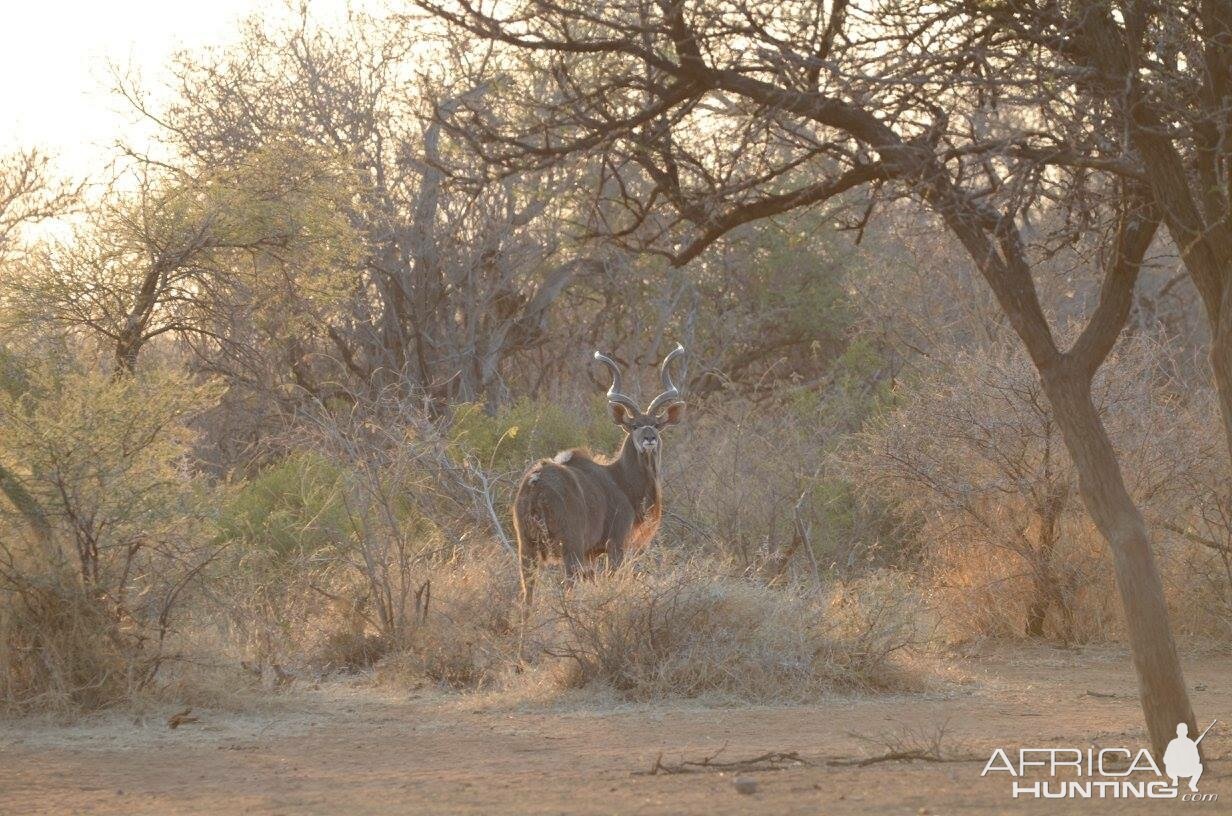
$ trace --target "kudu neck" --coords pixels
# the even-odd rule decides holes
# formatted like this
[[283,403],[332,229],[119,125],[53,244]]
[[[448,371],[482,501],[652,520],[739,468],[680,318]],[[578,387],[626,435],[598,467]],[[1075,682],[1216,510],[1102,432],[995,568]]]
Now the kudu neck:
[[624,440],[618,457],[615,462],[620,480],[627,491],[642,494],[634,498],[640,499],[644,495],[657,496],[659,462],[660,450],[651,455],[644,455],[639,452],[632,436],[626,436]]

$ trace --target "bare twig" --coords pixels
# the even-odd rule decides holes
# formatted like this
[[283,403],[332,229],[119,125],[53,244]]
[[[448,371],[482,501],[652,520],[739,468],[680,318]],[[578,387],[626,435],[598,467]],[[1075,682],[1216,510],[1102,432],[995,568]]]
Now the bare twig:
[[814,763],[804,759],[796,751],[772,751],[746,759],[727,761],[720,761],[716,758],[728,748],[726,743],[718,751],[699,760],[685,760],[677,764],[667,764],[663,762],[663,753],[659,754],[649,770],[632,772],[634,776],[695,773],[713,770],[750,772],[783,770],[795,766],[812,766]]
[[861,758],[839,758],[827,760],[826,765],[833,766],[865,767],[884,762],[897,762],[924,761],[941,763],[948,762],[968,762],[978,758],[970,756],[962,756],[946,757],[935,754],[925,749],[913,749],[902,751],[892,751],[876,756]]

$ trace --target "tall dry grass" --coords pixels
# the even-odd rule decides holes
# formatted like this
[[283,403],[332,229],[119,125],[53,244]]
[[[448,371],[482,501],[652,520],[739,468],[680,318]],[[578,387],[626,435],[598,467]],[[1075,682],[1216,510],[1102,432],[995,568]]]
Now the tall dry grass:
[[118,629],[115,619],[97,599],[88,597],[70,577],[46,574],[17,586],[7,586],[0,603],[0,711],[22,714],[35,712],[65,717],[119,703],[130,698],[148,675],[150,665],[135,641]]
[[620,698],[640,701],[676,697],[691,698],[713,696],[751,702],[784,701],[805,702],[827,692],[902,690],[917,682],[895,657],[917,640],[913,595],[899,582],[883,576],[819,587],[799,583],[777,588],[737,577],[714,574],[712,567],[695,563],[642,574],[625,569],[611,578],[575,587],[572,592],[553,595],[535,642],[544,657],[555,662],[547,675],[561,688],[611,688]]
[[[942,349],[901,392],[892,408],[874,419],[834,458],[860,495],[888,507],[915,543],[916,559],[908,566],[929,588],[930,605],[943,620],[943,634],[950,639],[1044,637],[1064,644],[1115,641],[1124,638],[1122,610],[1107,545],[1094,526],[1083,503],[1076,474],[1036,372],[1015,343],[1004,341],[981,350]],[[1180,365],[1166,338],[1144,333],[1127,341],[1110,356],[1095,383],[1094,396],[1121,457],[1126,481],[1150,526],[1177,634],[1207,645],[1232,645],[1232,554],[1226,482],[1226,451],[1209,441],[1218,416],[1205,392],[1191,392],[1174,370]]]
[[523,632],[518,619],[516,575],[507,559],[498,555],[476,560],[433,578],[433,605],[408,642],[378,664],[378,674],[385,682],[437,682],[452,687],[498,691],[515,699],[550,700],[582,690],[610,698],[633,701],[679,698],[710,698],[750,702],[807,701],[827,692],[902,690],[921,682],[900,658],[919,638],[916,594],[905,579],[887,573],[821,587],[797,583],[776,587],[728,573],[708,562],[631,566],[566,589],[558,584],[541,594]]

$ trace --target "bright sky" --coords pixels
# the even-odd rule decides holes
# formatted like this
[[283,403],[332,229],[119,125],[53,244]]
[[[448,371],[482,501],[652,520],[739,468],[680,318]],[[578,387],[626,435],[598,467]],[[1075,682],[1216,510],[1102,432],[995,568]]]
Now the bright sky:
[[[111,147],[120,138],[140,140],[134,119],[109,92],[109,62],[137,69],[148,89],[160,86],[170,57],[178,50],[225,44],[235,39],[240,20],[255,12],[288,13],[284,0],[0,0],[0,153],[35,145],[58,157],[57,169],[78,178],[95,174],[107,164]],[[308,0],[313,17],[321,18],[343,13],[347,0]]]

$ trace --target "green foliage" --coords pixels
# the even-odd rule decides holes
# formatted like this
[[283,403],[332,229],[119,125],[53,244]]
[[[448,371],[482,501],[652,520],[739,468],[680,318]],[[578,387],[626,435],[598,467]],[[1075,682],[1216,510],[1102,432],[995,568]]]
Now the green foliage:
[[[347,213],[355,204],[356,181],[344,158],[288,140],[271,139],[232,167],[209,174],[168,192],[169,201],[183,202],[186,225],[190,229],[208,219],[216,221],[217,240],[223,247],[235,247],[234,256],[226,258],[228,274],[233,276],[265,329],[284,341],[301,333],[319,330],[320,316],[327,313],[353,290],[355,269],[365,251],[362,237],[354,228]],[[260,248],[263,253],[250,260],[251,248]]]
[[243,644],[259,665],[288,659],[287,644],[300,642],[298,636],[317,597],[311,587],[329,586],[344,562],[343,550],[356,531],[343,499],[347,471],[314,451],[299,451],[270,466],[251,479],[234,486],[220,513],[218,540],[225,554],[209,579],[224,592],[235,641]]
[[314,452],[297,452],[266,469],[252,480],[240,485],[223,509],[219,522],[219,536],[222,541],[239,545],[242,552],[259,552],[278,560],[287,560],[300,555],[310,555],[336,544],[351,534],[353,529],[340,493],[343,469]]
[[749,271],[752,278],[750,290],[756,306],[754,313],[773,315],[778,330],[802,338],[823,338],[843,332],[854,318],[854,310],[843,286],[847,271],[844,257],[834,257],[829,246],[810,230],[788,232],[770,229],[763,232],[756,239],[755,263]]
[[91,337],[107,348],[136,326],[143,342],[168,332],[227,332],[226,314],[241,314],[267,338],[289,342],[320,330],[320,325],[353,290],[364,241],[349,219],[355,200],[353,175],[343,158],[274,137],[230,166],[159,171],[141,179],[137,192],[116,191],[102,200],[76,230],[71,243],[45,242],[22,263],[12,265],[0,279],[1,324],[13,327],[55,328],[66,334]]
[[500,472],[520,469],[531,461],[571,447],[586,446],[603,453],[611,452],[623,437],[622,431],[609,418],[602,399],[593,400],[588,411],[580,413],[551,402],[524,397],[489,414],[480,404],[467,404],[457,407],[453,418],[451,438],[457,454],[475,456],[484,467]]
[[824,389],[804,389],[793,392],[786,405],[797,419],[814,421],[822,427],[848,432],[858,430],[867,420],[892,403],[893,393],[891,378],[883,376],[890,362],[884,349],[867,337],[857,337],[851,340],[832,363],[828,387]]
[[189,422],[215,399],[216,388],[165,372],[117,378],[60,360],[61,369],[46,361],[27,370],[26,387],[0,392],[0,548],[0,708],[75,711],[111,704],[148,685],[162,663],[164,639],[175,624],[175,608],[182,591],[212,556],[209,511],[211,490],[185,466],[194,437]]
[[96,370],[76,368],[63,372],[44,367],[29,373],[29,388],[18,395],[0,394],[0,463],[57,527],[57,541],[70,542],[91,561],[87,579],[104,585],[134,579],[131,552],[148,550],[186,535],[185,519],[197,517],[199,490],[183,466],[193,437],[187,422],[216,398],[214,386],[197,384],[182,375],[159,371],[139,377],[114,378]]

